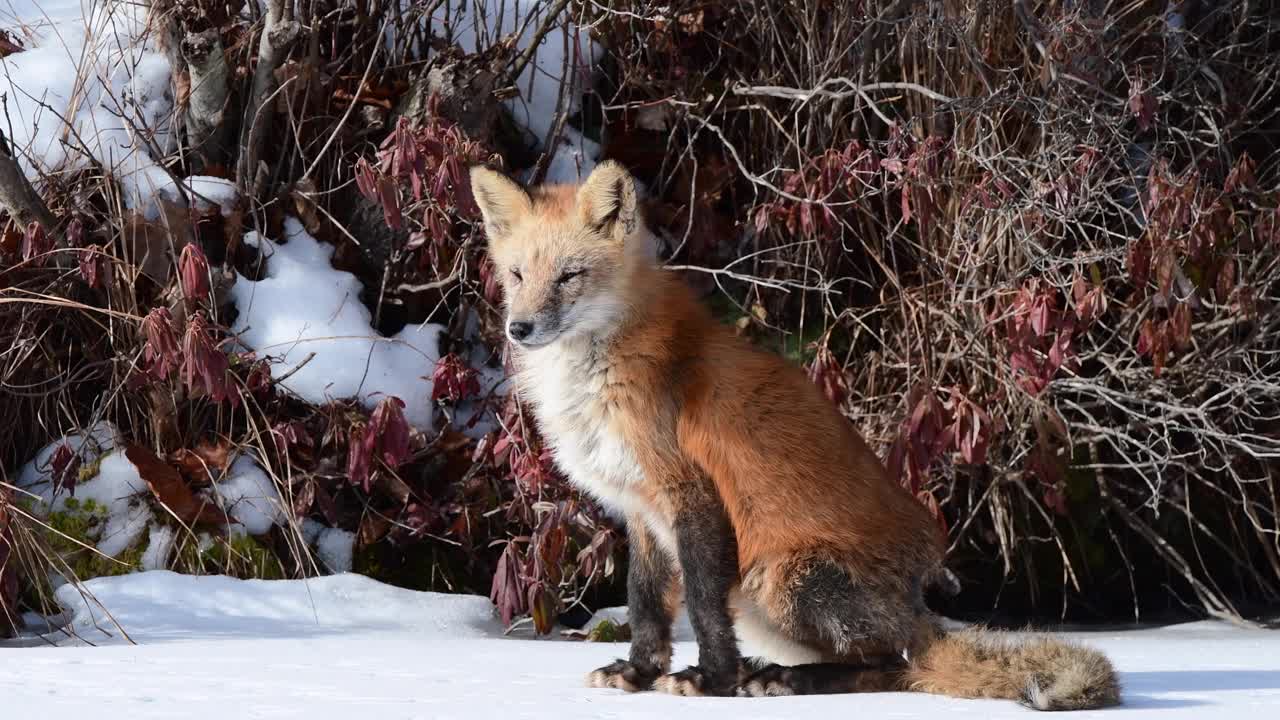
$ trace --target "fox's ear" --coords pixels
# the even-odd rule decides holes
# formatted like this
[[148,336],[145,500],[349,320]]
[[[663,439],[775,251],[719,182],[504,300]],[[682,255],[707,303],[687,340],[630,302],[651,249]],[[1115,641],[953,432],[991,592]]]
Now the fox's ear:
[[579,189],[577,197],[578,208],[587,224],[620,241],[624,240],[637,230],[637,197],[635,179],[623,166],[615,161],[609,160],[597,166]]
[[492,241],[506,236],[517,220],[532,211],[532,201],[526,190],[520,185],[499,172],[478,165],[471,168],[470,175],[473,196],[483,218],[487,236]]

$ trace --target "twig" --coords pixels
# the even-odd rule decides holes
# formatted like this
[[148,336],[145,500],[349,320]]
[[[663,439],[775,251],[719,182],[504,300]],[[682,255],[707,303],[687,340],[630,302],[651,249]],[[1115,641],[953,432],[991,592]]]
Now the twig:
[[[825,80],[813,89],[805,90],[780,86],[762,85],[758,86],[738,85],[733,88],[733,94],[741,96],[763,96],[805,101],[815,97],[824,97],[832,99],[841,99],[856,95],[865,97],[865,93],[887,90],[908,90],[940,102],[949,103],[956,100],[917,83],[909,82],[882,82],[863,84],[857,84],[848,78],[838,77]],[[850,89],[843,91],[827,90],[828,86],[843,86]]]
[[560,0],[550,11],[534,34],[524,52],[514,60],[510,73],[511,80],[516,81],[536,55],[539,46],[543,39],[557,23],[569,0]]

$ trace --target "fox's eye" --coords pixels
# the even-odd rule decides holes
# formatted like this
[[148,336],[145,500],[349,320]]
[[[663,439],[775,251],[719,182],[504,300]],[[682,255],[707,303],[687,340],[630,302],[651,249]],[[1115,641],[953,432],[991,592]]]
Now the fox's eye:
[[557,280],[557,283],[563,284],[568,282],[574,278],[585,274],[585,270],[576,270],[572,271],[567,271],[561,274]]
[[517,282],[521,282],[523,278],[518,268],[510,268],[510,272]]

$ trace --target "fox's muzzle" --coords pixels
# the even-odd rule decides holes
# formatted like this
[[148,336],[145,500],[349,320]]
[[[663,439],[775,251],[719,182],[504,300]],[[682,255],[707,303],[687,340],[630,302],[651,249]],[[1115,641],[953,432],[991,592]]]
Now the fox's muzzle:
[[548,344],[553,341],[560,335],[561,329],[559,319],[535,316],[528,318],[508,318],[506,326],[506,333],[511,342],[524,347],[535,347]]

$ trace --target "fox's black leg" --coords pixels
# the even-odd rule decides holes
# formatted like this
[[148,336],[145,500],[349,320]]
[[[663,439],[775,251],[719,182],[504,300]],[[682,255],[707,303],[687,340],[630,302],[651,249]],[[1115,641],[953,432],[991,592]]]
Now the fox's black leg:
[[823,694],[835,694],[889,690],[896,688],[898,672],[903,664],[899,658],[897,662],[890,660],[880,664],[850,664],[824,663],[793,666],[772,665],[754,674],[741,683],[737,689],[738,696],[749,697]]
[[735,535],[724,508],[708,482],[682,498],[684,504],[676,510],[675,529],[680,566],[683,573],[686,597],[686,606],[699,648],[699,665],[659,678],[655,685],[656,690],[678,695],[732,695],[738,679],[740,661],[736,638],[728,606],[730,591],[738,581],[737,549]]
[[738,674],[739,682],[742,682],[753,675],[773,665],[774,664],[764,657],[753,656],[748,657],[742,657],[740,661]]
[[588,674],[588,685],[595,687],[613,687],[633,692],[650,689],[655,679],[670,669],[673,610],[668,603],[669,592],[674,581],[674,560],[656,543],[641,518],[628,518],[627,529],[629,545],[628,586],[628,621],[632,637],[628,660],[619,660]]

